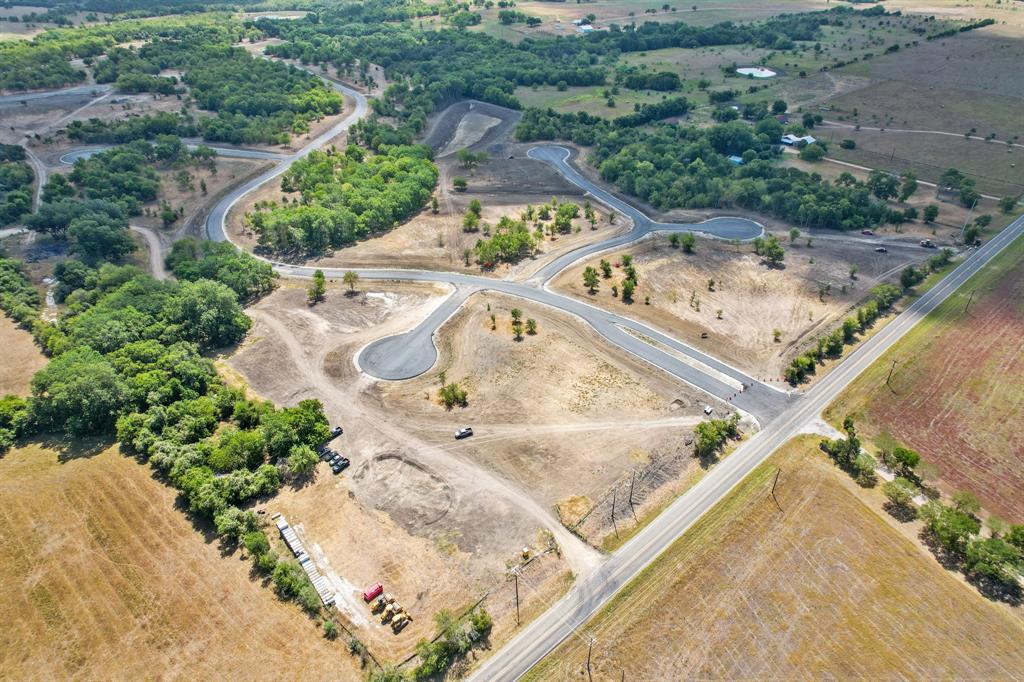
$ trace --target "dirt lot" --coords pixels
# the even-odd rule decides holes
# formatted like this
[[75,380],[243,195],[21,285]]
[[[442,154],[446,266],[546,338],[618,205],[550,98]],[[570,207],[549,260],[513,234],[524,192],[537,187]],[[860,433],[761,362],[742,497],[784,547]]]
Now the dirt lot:
[[[302,286],[287,284],[249,310],[256,323],[249,340],[229,361],[256,393],[286,405],[310,396],[322,399],[330,419],[347,427],[336,447],[354,461],[346,474],[335,478],[323,464],[314,483],[281,493],[268,505],[271,511],[282,511],[293,525],[300,524],[309,544],[323,556],[338,593],[340,607],[374,653],[393,661],[407,656],[419,638],[432,634],[432,615],[439,610],[465,608],[489,590],[503,587],[506,562],[516,561],[522,546],[545,549],[547,540],[538,533],[546,523],[557,524],[552,513],[520,497],[522,492],[447,449],[453,427],[435,425],[437,446],[409,433],[394,405],[381,407],[371,380],[356,370],[352,358],[372,338],[405,330],[439,302],[440,289],[418,285],[366,285],[358,296],[348,297],[332,285],[325,302],[310,310]],[[415,621],[397,637],[373,620],[357,593],[379,579],[413,615]],[[532,577],[543,595],[555,596],[567,564],[553,556],[535,564]],[[491,607],[501,622],[508,622],[502,594]]]
[[[605,489],[635,467],[649,462],[653,452],[675,455],[683,451],[682,442],[699,417],[700,396],[595,340],[592,333],[571,317],[504,296],[483,293],[472,298],[439,332],[441,353],[436,370],[412,381],[380,383],[374,393],[383,408],[398,409],[406,417],[405,426],[425,439],[494,470],[528,490],[545,505],[559,504],[566,522],[573,523],[586,509]],[[447,413],[435,398],[441,370],[469,390],[469,407]],[[523,317],[536,319],[539,332],[515,342],[509,312],[514,306],[523,310]],[[459,444],[450,445],[450,432],[464,424],[473,424],[477,435]],[[573,475],[551,476],[556,467]],[[495,314],[496,329],[492,331],[490,315]],[[680,454],[690,463],[689,452]]]
[[[600,257],[572,266],[554,281],[554,289],[626,314],[657,327],[757,377],[778,379],[789,360],[866,295],[869,289],[883,279],[889,279],[909,260],[906,249],[893,249],[887,254],[875,254],[872,244],[855,241],[834,241],[817,237],[809,249],[804,236],[791,246],[788,236],[779,235],[786,248],[785,269],[771,269],[762,264],[749,245],[735,246],[716,240],[699,239],[692,256],[670,246],[664,235],[653,235],[632,248],[602,256],[616,266],[625,252],[633,255],[640,281],[631,306],[612,296],[612,286],[622,279],[622,270],[614,267],[612,279],[601,279],[599,291],[591,296],[582,282],[582,271],[587,265],[599,268]],[[858,266],[858,279],[850,279],[850,265]],[[820,296],[822,286],[832,285],[829,295]],[[775,328],[782,332],[779,343],[772,340]],[[701,332],[707,332],[709,338],[701,339]],[[714,292],[707,285],[713,278]],[[649,295],[650,305],[643,303]]]
[[[598,616],[549,656],[526,677],[530,680],[586,680],[587,641],[595,636],[592,665],[593,679],[643,679],[964,678],[987,679],[1013,678],[1024,665],[1020,644],[1024,633],[1020,616],[1005,606],[988,602],[901,534],[879,510],[861,500],[859,489],[815,450],[814,438],[791,443],[756,471],[602,610]],[[769,494],[777,467],[784,469],[775,495],[785,512],[781,514]]]
[[[537,610],[567,587],[566,573],[590,567],[597,554],[562,528],[553,509],[557,502],[570,523],[601,499],[611,484],[656,461],[638,486],[637,513],[654,503],[663,484],[680,482],[696,467],[681,444],[695,422],[698,400],[663,378],[599,346],[574,322],[543,309],[524,306],[524,316],[537,319],[538,333],[514,342],[509,325],[510,300],[478,294],[444,329],[439,368],[469,389],[469,407],[448,412],[437,402],[438,375],[434,372],[412,381],[379,383],[358,372],[352,358],[371,339],[406,330],[439,302],[440,289],[424,286],[368,283],[352,298],[332,286],[325,303],[309,309],[301,285],[288,284],[249,310],[256,323],[250,339],[228,362],[257,394],[287,405],[310,396],[324,401],[329,417],[347,428],[337,447],[354,462],[342,476],[333,477],[323,464],[314,483],[280,493],[268,506],[298,525],[334,575],[343,610],[373,651],[387,658],[401,658],[432,629],[431,615],[442,608],[460,609],[490,591],[488,605],[499,621],[496,639],[509,636],[514,609],[504,571],[524,546],[537,553],[549,545],[545,528],[554,529],[563,558],[552,555],[530,565],[529,608]],[[371,619],[356,591],[379,579],[417,619],[397,637]],[[452,431],[471,423],[478,433],[471,440],[453,441]],[[597,546],[612,529],[589,525],[588,538]],[[498,318],[498,330],[491,331],[487,303]],[[546,379],[542,391],[535,388],[538,376]]]
[[53,450],[32,446],[10,451],[0,462],[0,585],[4,585],[0,614],[6,624],[0,637],[0,676],[10,679],[92,679],[221,678],[240,675],[253,679],[310,678],[362,679],[362,675],[340,639],[332,644],[322,637],[318,627],[293,604],[282,603],[250,573],[251,563],[234,554],[223,554],[212,533],[199,532],[177,506],[175,491],[152,478],[150,469],[112,448],[65,453],[63,461]]
[[[939,469],[940,485],[946,492],[965,489],[977,494],[986,511],[1014,522],[1024,522],[1024,478],[1020,466],[1024,456],[1024,439],[1019,428],[1019,416],[1024,408],[1024,358],[1021,340],[1024,336],[1024,244],[1018,242],[919,324],[845,391],[826,413],[832,422],[841,422],[844,416],[852,413],[860,430],[871,437],[886,432],[918,451]],[[888,389],[881,388],[894,359],[897,363]]]
[[10,394],[25,396],[29,394],[30,381],[35,372],[46,364],[46,359],[34,342],[30,333],[20,328],[6,315],[0,315],[0,345],[4,350],[4,360],[0,368],[0,396]]

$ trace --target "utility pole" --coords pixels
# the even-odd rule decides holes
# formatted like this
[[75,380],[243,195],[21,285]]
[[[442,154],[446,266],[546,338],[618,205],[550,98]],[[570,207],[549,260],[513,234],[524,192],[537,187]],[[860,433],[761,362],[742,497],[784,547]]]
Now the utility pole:
[[520,610],[519,601],[518,578],[519,570],[517,567],[513,572],[515,587],[516,613],[517,627],[521,626],[520,625]]
[[630,489],[629,499],[629,503],[635,522],[638,522],[637,517],[635,511],[633,500],[633,493],[636,475],[636,469],[634,468],[633,470]]
[[593,682],[592,681],[591,660],[592,650],[595,640],[592,636],[589,641],[588,650],[588,655],[586,667],[587,667],[588,678],[589,682]]
[[617,486],[613,488],[613,496],[611,512],[611,520],[613,524],[614,531],[617,539],[619,537],[617,529],[617,525],[615,521],[615,511],[617,491]]
[[774,480],[771,492],[772,497],[780,511],[784,513],[784,511],[782,508],[775,495],[775,492],[778,480],[781,473],[781,467],[777,471],[776,476]]
[[960,237],[961,241],[963,241],[963,236],[965,232],[968,222],[976,206],[978,200],[976,199],[971,206],[965,219],[963,224]]
[[971,290],[969,298],[964,309],[964,313],[966,313],[973,299],[976,290]]
[[898,361],[895,358],[892,362],[892,364],[885,383],[888,385],[892,375],[895,367]]

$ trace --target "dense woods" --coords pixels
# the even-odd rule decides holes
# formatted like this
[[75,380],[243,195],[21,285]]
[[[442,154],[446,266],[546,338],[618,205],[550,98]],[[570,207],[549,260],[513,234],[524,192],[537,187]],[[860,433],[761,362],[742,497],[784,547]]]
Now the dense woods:
[[[842,184],[826,182],[819,176],[792,168],[780,168],[775,162],[779,155],[778,139],[784,133],[781,124],[768,114],[752,126],[740,120],[705,128],[662,124],[648,129],[631,128],[619,120],[612,122],[585,114],[559,114],[551,110],[530,109],[525,112],[515,136],[521,140],[566,140],[593,148],[588,160],[598,168],[603,179],[661,209],[677,208],[738,207],[763,212],[805,227],[853,230],[872,226],[890,217],[885,204],[874,200],[869,186],[851,177]],[[729,160],[730,156],[739,156],[745,162],[738,166]]]
[[315,151],[292,165],[282,178],[281,187],[286,193],[299,192],[302,202],[286,202],[280,206],[261,206],[247,216],[247,221],[258,236],[260,245],[277,252],[294,253],[320,253],[390,229],[424,207],[429,200],[437,179],[437,169],[431,161],[429,148],[419,146],[384,146],[376,154],[369,154],[357,145],[351,145],[344,151]]

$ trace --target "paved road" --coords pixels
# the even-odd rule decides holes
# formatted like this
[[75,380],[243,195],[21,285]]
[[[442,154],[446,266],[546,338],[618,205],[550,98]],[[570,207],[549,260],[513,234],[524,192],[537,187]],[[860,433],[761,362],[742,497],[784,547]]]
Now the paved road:
[[630,218],[633,223],[633,229],[619,236],[569,252],[547,264],[537,272],[534,279],[546,282],[574,262],[591,255],[627,244],[643,237],[652,232],[692,232],[711,237],[730,240],[737,239],[743,241],[753,239],[764,234],[763,226],[749,219],[737,217],[718,217],[699,223],[661,223],[652,220],[643,212],[587,179],[569,163],[571,152],[568,148],[555,145],[543,145],[531,148],[527,153],[530,158],[550,164],[571,183],[579,187],[605,205]]
[[[453,285],[457,291],[412,331],[375,341],[363,349],[356,361],[369,375],[386,380],[409,379],[432,369],[438,355],[432,336],[472,293],[494,291],[537,302],[579,317],[611,343],[687,383],[747,412],[763,423],[777,416],[792,398],[787,393],[767,385],[677,339],[629,319],[554,292],[539,286],[568,264],[597,252],[626,244],[657,230],[693,230],[724,238],[750,239],[762,233],[761,225],[743,218],[719,218],[693,225],[656,223],[636,209],[586,180],[565,162],[569,151],[561,147],[543,146],[532,157],[552,164],[570,180],[591,192],[595,198],[633,219],[634,227],[629,233],[570,252],[544,268],[527,284],[456,273],[390,269],[356,269],[362,279],[431,282]],[[333,81],[335,89],[357,100],[357,108],[352,114],[298,152],[283,158],[280,164],[227,194],[212,210],[206,222],[208,236],[215,241],[229,240],[225,226],[226,216],[242,197],[284,172],[293,163],[344,130],[368,112],[364,95]],[[272,262],[280,274],[293,277],[311,277],[316,268]],[[329,278],[341,278],[344,268],[322,268]],[[639,338],[638,333],[670,349],[666,351]]]
[[12,94],[0,96],[0,105],[11,104],[9,103],[19,104],[23,101],[30,101],[47,98],[79,96],[100,94],[108,92],[112,90],[112,86],[108,84],[94,84],[92,85],[82,85],[62,89],[16,94]]
[[353,99],[357,105],[351,114],[311,141],[298,152],[283,157],[281,163],[231,191],[222,198],[207,217],[206,226],[208,237],[214,241],[229,241],[225,229],[225,219],[232,207],[243,197],[288,170],[293,163],[316,150],[341,133],[346,131],[355,123],[367,115],[369,110],[366,97],[361,93],[336,81],[325,79],[336,91]]
[[611,599],[615,593],[636,576],[745,477],[805,424],[818,417],[843,389],[923,318],[1007,246],[1024,233],[1023,216],[967,258],[948,276],[875,335],[866,341],[783,414],[716,466],[696,485],[678,499],[594,572],[577,583],[567,595],[529,625],[481,666],[469,679],[490,682],[504,682],[518,679],[569,636],[579,629]]
[[[249,158],[265,160],[284,160],[288,158],[287,154],[263,150],[205,145],[216,152],[219,156],[237,158]],[[66,153],[59,158],[60,163],[66,165],[73,165],[78,159],[86,159],[98,153],[115,147],[118,145],[95,145],[73,150]],[[190,143],[186,145],[189,150],[195,150],[200,144]]]
[[[530,150],[530,157],[553,165],[567,178],[610,207],[634,219],[632,232],[564,255],[543,268],[532,283],[510,282],[454,273],[404,270],[358,270],[362,278],[435,282],[453,285],[456,290],[414,330],[370,344],[359,355],[361,367],[383,378],[399,378],[428,370],[437,359],[432,339],[434,332],[473,293],[489,289],[549,305],[579,317],[612,343],[687,382],[724,399],[758,417],[766,425],[593,572],[583,577],[562,600],[525,628],[472,675],[477,680],[516,680],[595,614],[616,593],[803,425],[815,418],[856,377],[929,312],[1024,231],[1024,216],[962,262],[952,273],[846,359],[802,397],[778,391],[673,338],[628,319],[554,293],[540,286],[569,264],[594,253],[619,246],[658,230],[693,230],[723,239],[751,239],[762,233],[761,225],[742,219],[716,219],[698,224],[657,224],[640,211],[586,180],[567,163],[569,152],[564,148],[547,145]],[[226,241],[225,217],[235,203],[247,194],[286,171],[289,166],[349,127],[368,112],[365,96],[333,81],[335,89],[355,99],[357,110],[295,154],[283,157],[279,165],[229,193],[212,211],[206,223],[208,235],[215,241]],[[275,269],[285,276],[310,277],[314,268],[275,263]],[[668,353],[628,331],[639,333],[672,350]],[[341,277],[343,269],[324,269],[328,277]],[[736,395],[737,384],[745,388]]]

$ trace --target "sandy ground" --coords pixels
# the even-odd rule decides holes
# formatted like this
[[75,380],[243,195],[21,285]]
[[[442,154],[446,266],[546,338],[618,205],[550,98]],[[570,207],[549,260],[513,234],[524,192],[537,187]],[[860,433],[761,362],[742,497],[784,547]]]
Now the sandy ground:
[[[575,637],[569,639],[526,677],[531,680],[585,680],[589,636],[597,639],[592,658],[593,679],[664,679],[949,678],[1001,679],[1014,677],[1024,664],[1020,646],[1024,633],[1018,610],[987,601],[954,574],[947,571],[881,511],[883,496],[879,491],[863,491],[823,457],[813,437],[789,444],[748,478],[621,593]],[[776,492],[781,513],[770,495],[777,468],[783,469]]]
[[0,316],[0,347],[4,348],[4,359],[0,366],[0,396],[10,394],[26,396],[30,393],[30,381],[33,375],[46,364],[47,360],[36,345],[30,333],[20,328],[8,316]]
[[356,661],[345,650],[344,637],[333,643],[323,638],[318,623],[303,615],[295,604],[282,602],[250,572],[251,562],[241,560],[237,552],[223,552],[210,528],[195,528],[177,504],[176,491],[153,478],[150,468],[110,448],[59,453],[33,445],[11,451],[0,460],[0,615],[6,624],[0,636],[0,676],[10,679],[216,679],[239,675],[256,680],[295,678],[360,680],[363,676]]
[[[758,377],[779,379],[789,360],[857,303],[888,273],[888,278],[898,275],[898,269],[906,259],[905,253],[876,254],[870,244],[817,240],[807,249],[805,237],[790,246],[788,236],[779,235],[786,248],[785,268],[773,269],[764,266],[748,245],[734,246],[720,241],[699,239],[693,255],[671,247],[665,236],[653,235],[632,248],[603,256],[615,265],[624,253],[633,253],[640,280],[631,306],[612,296],[611,288],[623,279],[622,270],[614,267],[612,279],[602,279],[597,294],[590,295],[582,281],[582,271],[588,265],[598,268],[600,257],[570,267],[552,283],[557,290],[645,321]],[[859,268],[857,279],[851,279],[849,270],[852,263]],[[820,289],[831,284],[831,294],[819,296]],[[779,343],[772,340],[775,328],[782,332]],[[714,291],[709,290],[709,280],[714,280]],[[650,305],[643,303],[649,295]]]

